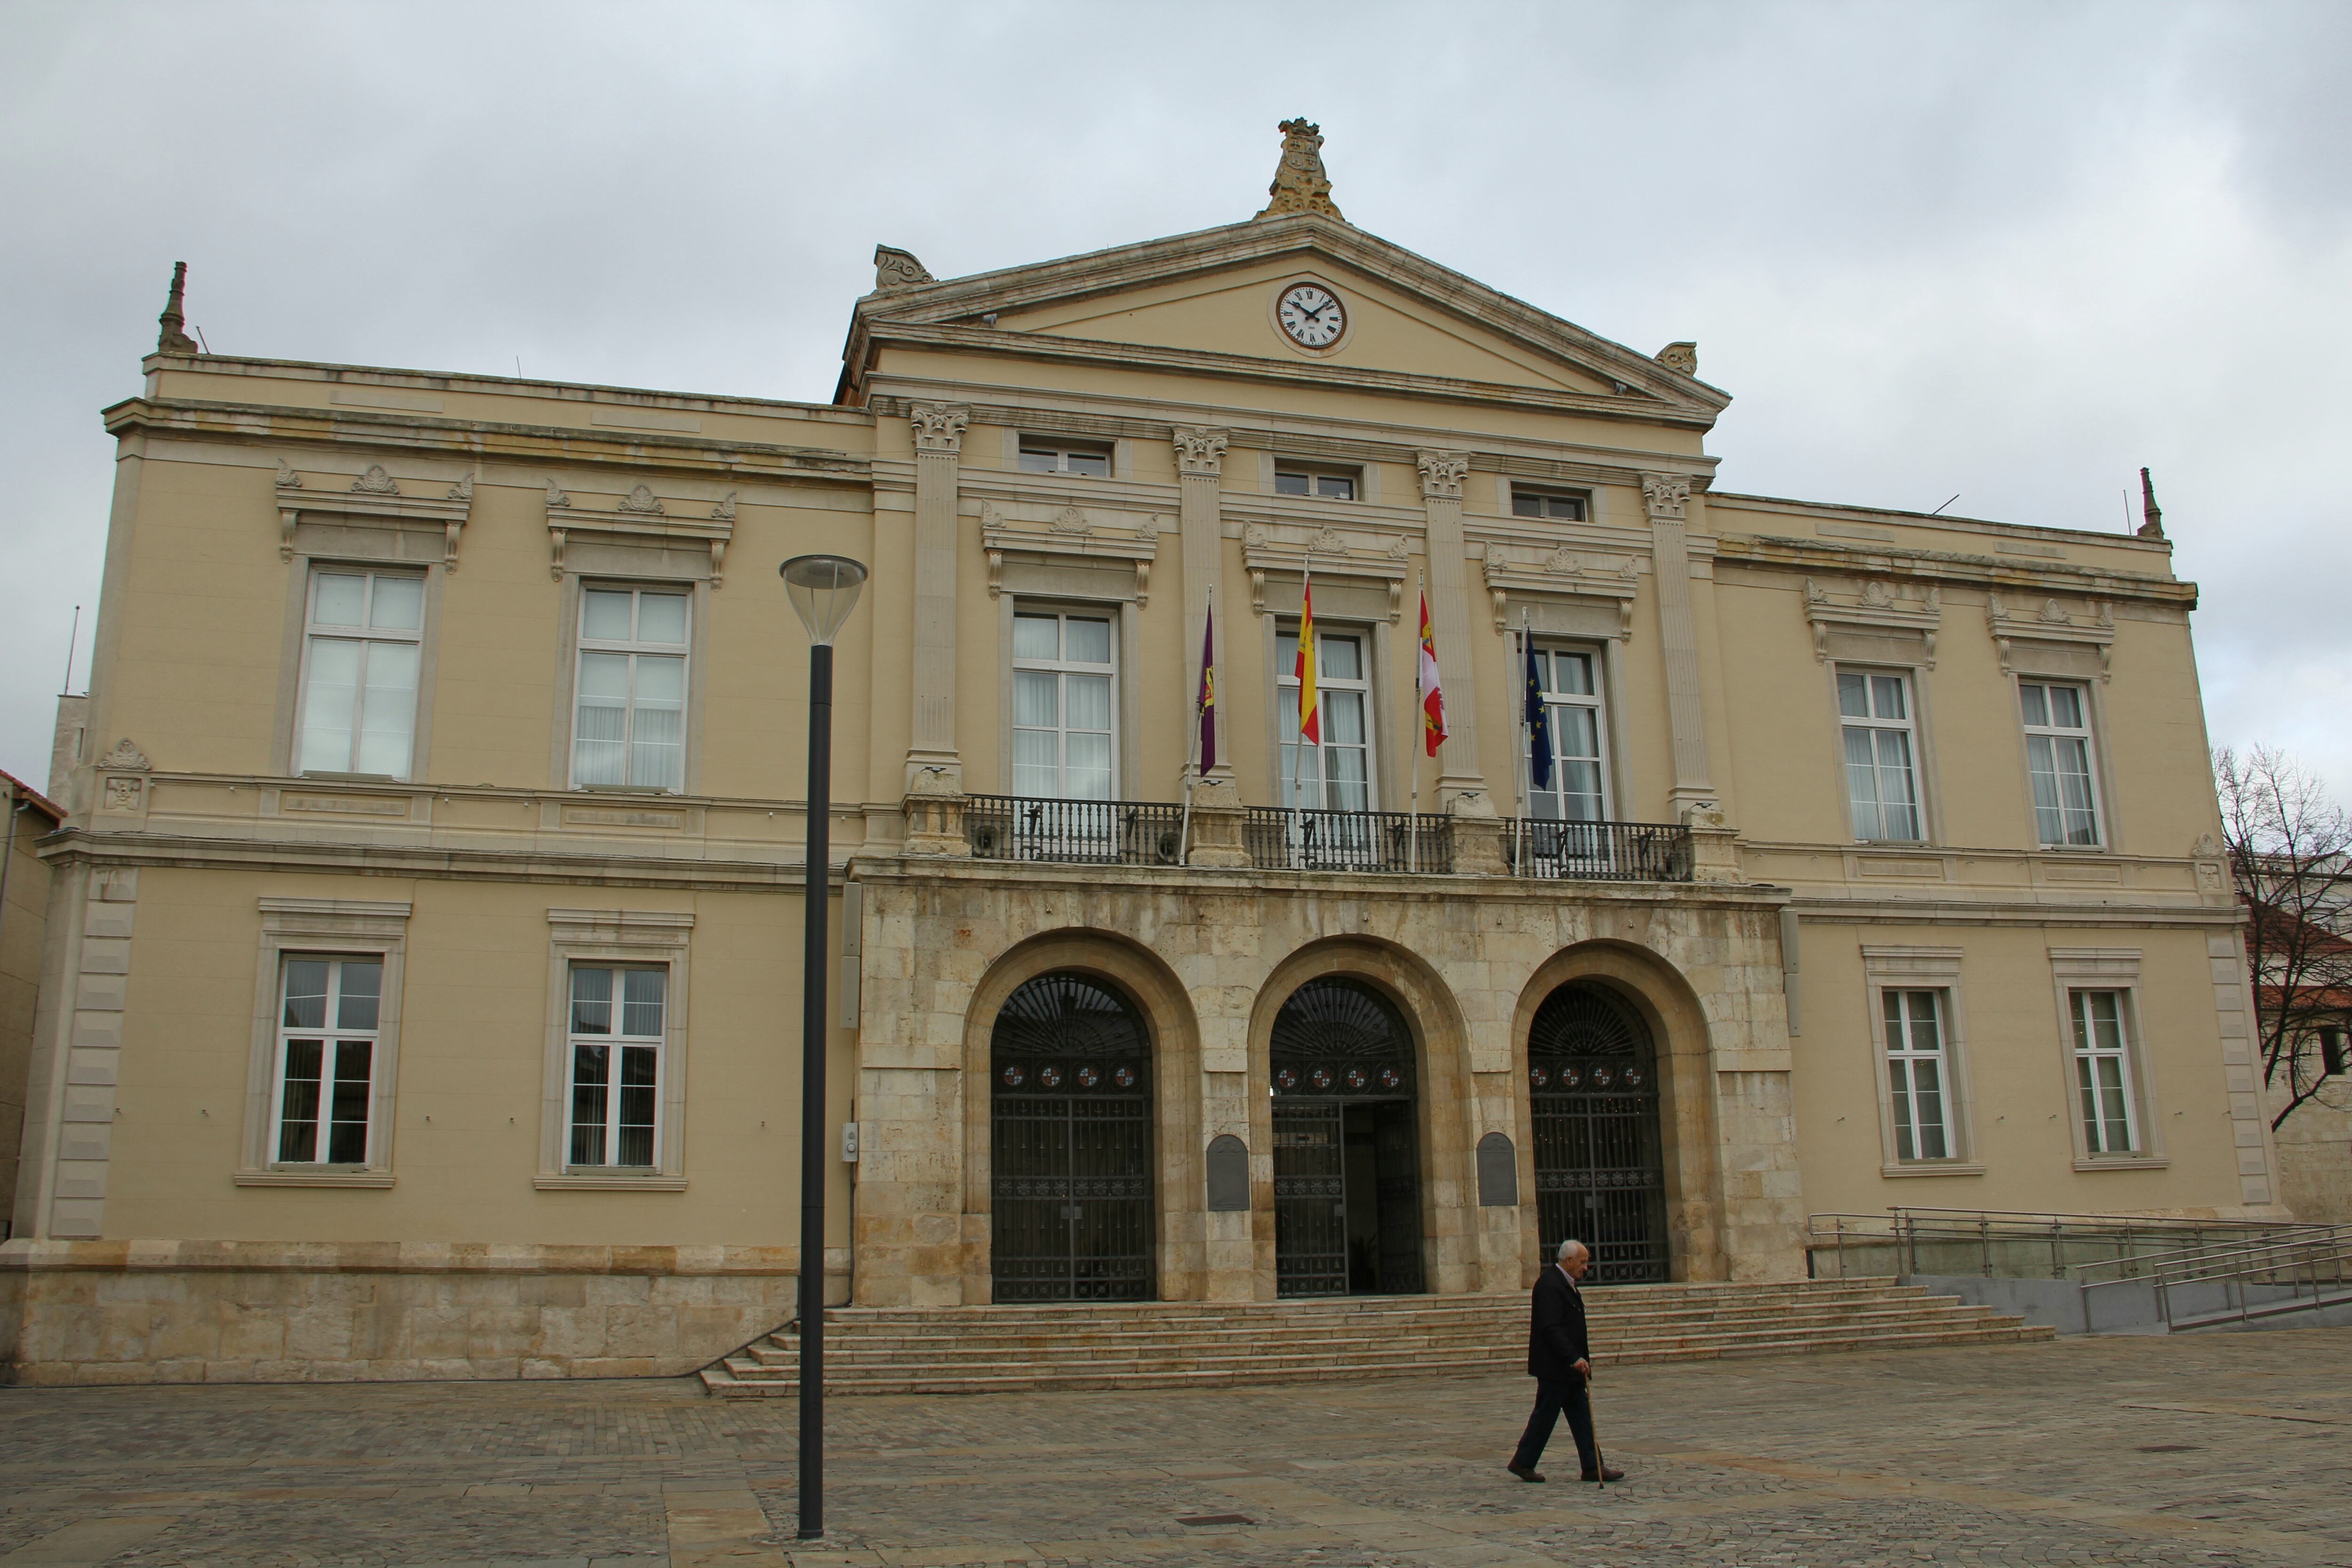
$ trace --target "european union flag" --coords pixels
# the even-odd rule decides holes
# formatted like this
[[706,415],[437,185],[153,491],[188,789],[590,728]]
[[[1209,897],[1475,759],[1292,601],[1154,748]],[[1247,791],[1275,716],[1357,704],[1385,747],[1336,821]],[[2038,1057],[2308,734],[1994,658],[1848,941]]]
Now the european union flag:
[[1553,749],[1549,729],[1548,708],[1544,700],[1544,684],[1538,655],[1530,640],[1523,631],[1522,643],[1526,650],[1524,721],[1529,732],[1531,781],[1535,788],[1547,789],[1550,786],[1553,765]]

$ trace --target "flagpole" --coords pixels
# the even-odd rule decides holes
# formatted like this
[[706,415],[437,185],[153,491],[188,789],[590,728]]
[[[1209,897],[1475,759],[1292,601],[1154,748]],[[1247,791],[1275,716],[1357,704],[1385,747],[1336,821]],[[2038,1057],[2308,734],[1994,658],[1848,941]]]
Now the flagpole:
[[1533,736],[1528,732],[1524,685],[1526,679],[1528,639],[1528,610],[1523,605],[1516,662],[1515,683],[1522,687],[1517,705],[1519,710],[1517,723],[1528,744],[1514,749],[1522,754],[1515,760],[1514,771],[1517,803],[1513,832],[1514,874],[1519,874],[1525,864],[1523,843],[1528,792],[1527,771],[1531,764],[1527,753]]
[[[1196,692],[1195,710],[1185,772],[1183,809],[1180,836],[1179,865],[1189,865],[1190,830],[1192,816],[1194,786],[1200,775],[1200,745],[1202,731],[1202,714]],[[1204,622],[1204,648],[1208,643],[1208,628],[1213,617],[1213,587],[1207,591]]]

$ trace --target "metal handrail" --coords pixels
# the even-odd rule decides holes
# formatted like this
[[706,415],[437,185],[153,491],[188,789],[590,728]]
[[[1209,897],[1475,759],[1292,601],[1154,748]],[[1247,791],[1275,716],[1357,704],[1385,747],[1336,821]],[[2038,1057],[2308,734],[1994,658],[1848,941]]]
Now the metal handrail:
[[[2151,1288],[2168,1332],[2183,1327],[2202,1327],[2352,1303],[2352,1280],[2347,1280],[2347,1263],[2352,1259],[2352,1226],[2296,1226],[2297,1234],[2261,1243],[2210,1248],[2166,1258],[2148,1275],[2120,1273],[2114,1279],[2080,1280],[2086,1322],[2090,1321],[2090,1292],[2124,1285],[2143,1285]],[[2189,1286],[2221,1286],[2225,1302],[2234,1298],[2234,1308],[2183,1319],[2176,1314],[2172,1292]],[[2255,1303],[2250,1286],[2288,1289],[2289,1299]],[[2303,1298],[2305,1282],[2310,1286],[2310,1299]]]
[[1182,806],[1172,804],[972,795],[965,802],[965,830],[972,857],[982,859],[1110,865],[1178,865],[1183,863]]
[[[2290,1221],[2193,1219],[2185,1217],[1894,1207],[1883,1215],[1822,1214],[1809,1217],[1809,1270],[1816,1250],[1834,1251],[1840,1275],[1845,1273],[1850,1248],[1894,1248],[1896,1274],[1920,1274],[1920,1250],[1975,1244],[1977,1271],[1989,1279],[2001,1273],[2025,1278],[2014,1268],[2014,1255],[2021,1246],[2049,1247],[2048,1278],[2063,1279],[2087,1262],[2119,1263],[2241,1243],[2250,1237],[2278,1237],[2307,1228]],[[2116,1258],[2084,1260],[2078,1255],[2089,1248],[2114,1249]],[[2010,1257],[2011,1268],[1996,1268],[1996,1247]]]
[[1244,811],[1244,840],[1254,866],[1261,869],[1341,870],[1449,874],[1454,870],[1453,819],[1445,815],[1262,806],[1250,806]]
[[1513,822],[1504,848],[1514,876],[1542,879],[1684,882],[1693,880],[1694,864],[1690,829],[1685,825],[1522,817]]

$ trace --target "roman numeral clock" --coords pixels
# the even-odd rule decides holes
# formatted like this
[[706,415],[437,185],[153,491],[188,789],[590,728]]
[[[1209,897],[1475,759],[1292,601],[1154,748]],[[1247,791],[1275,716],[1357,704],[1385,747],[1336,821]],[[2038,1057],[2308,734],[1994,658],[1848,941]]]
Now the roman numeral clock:
[[1335,344],[1346,329],[1346,311],[1341,302],[1331,291],[1312,283],[1300,283],[1288,288],[1279,298],[1276,315],[1282,331],[1301,347],[1322,350]]

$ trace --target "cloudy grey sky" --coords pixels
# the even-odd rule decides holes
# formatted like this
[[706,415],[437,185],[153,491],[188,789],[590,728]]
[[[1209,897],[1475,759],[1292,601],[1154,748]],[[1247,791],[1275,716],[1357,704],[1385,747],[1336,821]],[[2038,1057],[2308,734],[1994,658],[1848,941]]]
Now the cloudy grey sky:
[[2196,632],[2214,740],[2286,745],[2352,797],[2352,530],[2344,479],[2352,365],[2352,5],[2335,4],[1287,5],[796,4],[0,4],[0,767],[40,784],[74,604],[95,605],[111,471],[98,410],[135,392],[173,260],[191,263],[190,318],[218,353],[543,377],[822,402],[877,239],[953,276],[1239,220],[1260,205],[1286,115],[1319,120],[1337,198],[1352,222],[1640,350],[1696,338],[1705,376],[1737,396],[1711,439],[1726,489],[1923,510],[2068,528],[2121,530],[2138,465],[2154,468],[2180,573],[2203,585]]

